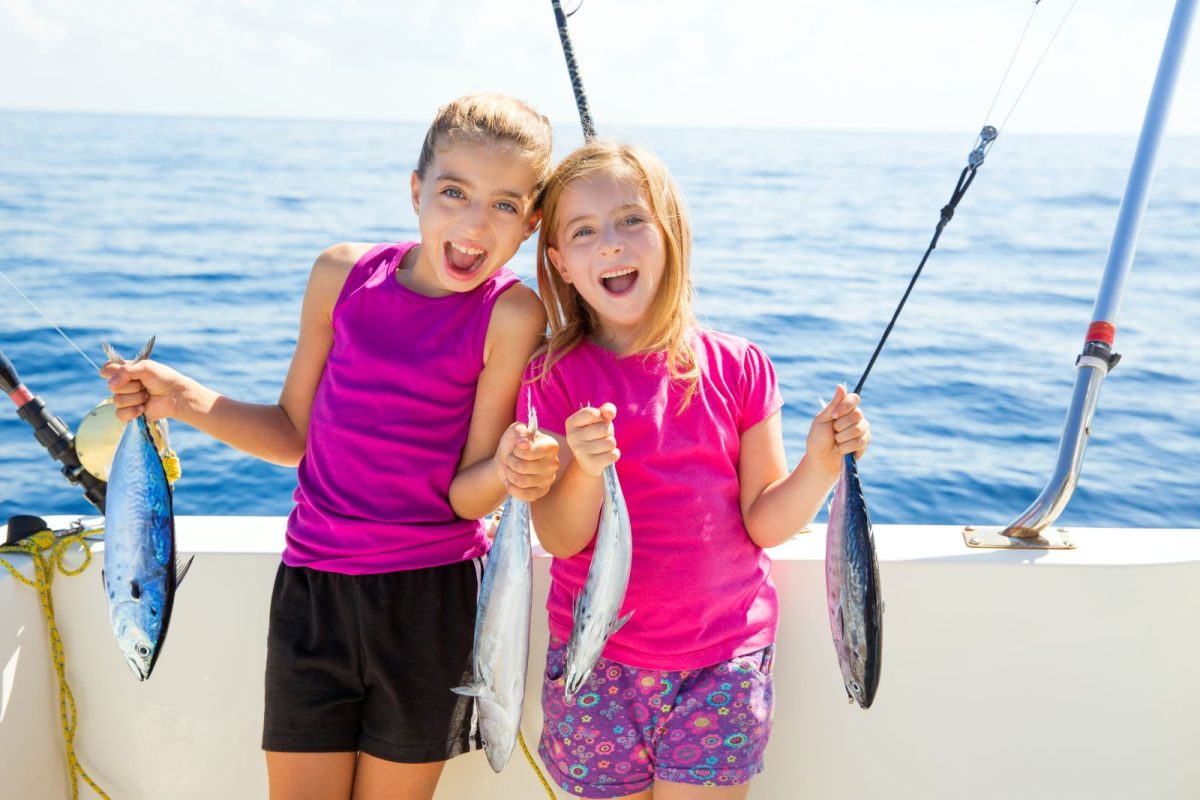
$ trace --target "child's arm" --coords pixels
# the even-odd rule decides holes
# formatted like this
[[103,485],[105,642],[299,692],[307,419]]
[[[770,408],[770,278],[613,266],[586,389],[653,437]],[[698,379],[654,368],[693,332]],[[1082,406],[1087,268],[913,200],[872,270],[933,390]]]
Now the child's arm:
[[814,417],[808,434],[806,452],[795,469],[788,474],[782,438],[781,414],[777,412],[743,433],[741,437],[739,468],[741,504],[744,523],[752,541],[764,548],[780,545],[813,519],[840,473],[842,457],[851,451],[860,457],[870,441],[869,424],[858,407],[859,396],[847,394],[844,387],[839,386],[833,400]]
[[597,408],[585,407],[566,419],[566,439],[555,436],[560,445],[561,463],[557,478],[546,495],[532,506],[533,523],[540,542],[546,551],[558,558],[567,558],[583,550],[594,536],[604,492],[602,474],[604,468],[621,458],[615,439],[613,421],[617,410],[613,404],[607,403]]
[[461,519],[479,519],[496,509],[508,492],[519,499],[534,500],[543,495],[557,472],[557,441],[543,434],[531,442],[526,426],[512,421],[524,367],[543,339],[546,322],[544,307],[535,294],[525,286],[516,286],[499,296],[492,313],[485,341],[484,365],[479,377],[468,437],[459,464],[458,471],[449,488],[450,505]]
[[287,466],[296,466],[304,454],[313,399],[332,344],[331,313],[351,268],[371,245],[350,243],[333,246],[320,255],[312,268],[302,306],[298,340],[279,401],[273,404],[246,403],[225,396],[155,360],[122,365],[106,364],[100,374],[108,380],[120,418],[127,421],[144,412],[152,419],[171,417],[187,423],[230,446],[267,461]]

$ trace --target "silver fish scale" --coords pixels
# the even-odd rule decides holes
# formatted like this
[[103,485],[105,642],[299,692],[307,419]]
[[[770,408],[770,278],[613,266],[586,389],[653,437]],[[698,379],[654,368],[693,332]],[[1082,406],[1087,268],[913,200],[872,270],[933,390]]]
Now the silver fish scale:
[[621,618],[617,616],[625,597],[631,568],[632,550],[631,527],[628,512],[614,465],[609,464],[603,471],[604,493],[595,545],[584,589],[575,602],[572,631],[566,654],[564,690],[567,698],[573,696],[583,685],[597,662],[608,639],[627,622],[633,611]]
[[[527,671],[532,603],[532,568],[530,503],[509,496],[506,500],[480,586],[474,636],[472,684],[454,689],[457,693],[475,697],[479,705],[480,727],[489,764],[498,774],[509,761],[520,730]],[[536,437],[537,419],[535,411],[529,407],[529,428]]]
[[825,561],[828,605],[832,635],[847,694],[863,708],[870,708],[879,684],[881,665],[883,603],[879,586],[879,573],[872,529],[853,455],[847,455],[830,504]]

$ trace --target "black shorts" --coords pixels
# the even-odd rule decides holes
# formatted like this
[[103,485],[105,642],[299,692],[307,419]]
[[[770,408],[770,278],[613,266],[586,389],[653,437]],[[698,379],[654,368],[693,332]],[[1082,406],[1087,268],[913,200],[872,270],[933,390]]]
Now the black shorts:
[[482,746],[474,699],[450,691],[472,680],[471,658],[481,559],[439,567],[368,575],[348,575],[280,565],[272,597],[268,639],[263,749],[278,752],[363,752],[392,762],[419,763],[442,761]]

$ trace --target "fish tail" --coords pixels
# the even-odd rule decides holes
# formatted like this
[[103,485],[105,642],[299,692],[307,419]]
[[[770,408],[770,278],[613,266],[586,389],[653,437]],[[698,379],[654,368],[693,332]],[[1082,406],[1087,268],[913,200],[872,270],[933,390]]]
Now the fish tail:
[[156,336],[152,336],[148,342],[136,356],[134,362],[148,359],[152,351],[155,344]]
[[532,397],[530,397],[528,403],[528,422],[527,426],[531,437],[536,437],[538,428],[538,421],[537,414],[532,402]]
[[125,362],[124,358],[118,353],[108,341],[101,340],[100,344],[104,352],[107,360],[119,364],[124,364]]

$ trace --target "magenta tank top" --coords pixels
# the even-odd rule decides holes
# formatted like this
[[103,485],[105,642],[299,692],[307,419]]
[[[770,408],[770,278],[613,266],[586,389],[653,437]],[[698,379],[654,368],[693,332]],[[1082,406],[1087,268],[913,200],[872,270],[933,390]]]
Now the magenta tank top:
[[497,298],[519,279],[505,268],[471,291],[430,298],[412,291],[396,281],[395,272],[402,258],[417,242],[375,246],[353,266],[332,313],[333,344],[313,401],[305,455],[299,465],[295,507],[289,518],[283,563],[348,574],[363,574],[441,566],[485,554],[488,544],[481,521],[458,519],[449,503],[448,491],[466,443],[491,313]]

